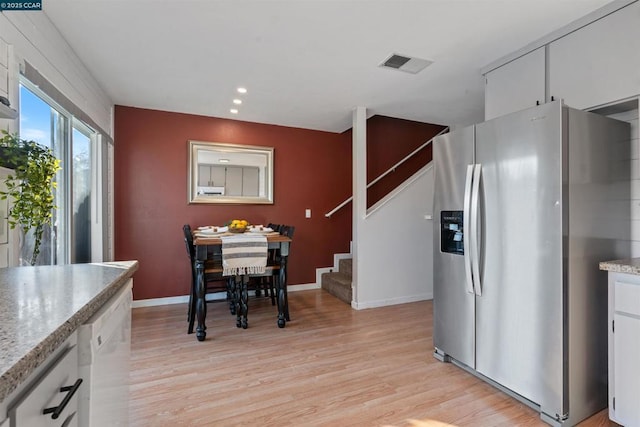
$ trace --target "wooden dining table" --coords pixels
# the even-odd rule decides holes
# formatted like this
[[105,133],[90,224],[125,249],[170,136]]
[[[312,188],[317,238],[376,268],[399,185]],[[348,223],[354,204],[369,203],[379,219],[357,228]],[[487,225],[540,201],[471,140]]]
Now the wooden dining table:
[[[206,287],[204,271],[205,264],[211,247],[222,247],[222,239],[218,236],[203,236],[194,231],[196,286],[196,338],[200,341],[204,341],[206,337],[206,327],[205,323],[207,314],[206,293]],[[278,313],[277,326],[283,328],[290,319],[289,312],[287,290],[287,265],[291,238],[277,233],[270,233],[265,235],[268,245],[268,250],[279,250],[278,279],[276,283]],[[245,275],[236,279],[236,284],[244,288],[240,293],[245,299],[247,295],[246,287],[247,279],[253,275]],[[246,312],[237,314],[243,316],[246,323]],[[244,306],[246,310],[246,300]]]

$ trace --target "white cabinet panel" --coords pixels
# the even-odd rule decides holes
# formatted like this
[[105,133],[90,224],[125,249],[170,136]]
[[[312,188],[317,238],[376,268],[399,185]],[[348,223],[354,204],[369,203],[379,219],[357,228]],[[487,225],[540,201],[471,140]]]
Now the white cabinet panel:
[[549,44],[549,94],[557,99],[563,98],[567,105],[581,110],[631,97],[640,94],[640,2],[636,2]]
[[[228,196],[246,196],[259,197],[259,168],[250,166],[222,166],[206,164],[198,164],[198,187],[211,187],[206,191],[210,191],[216,188],[223,190],[221,194]],[[211,195],[216,193],[207,193]]]
[[538,102],[542,105],[545,101],[545,47],[541,47],[486,74],[485,101],[485,119],[487,120],[533,106]]
[[242,196],[243,167],[226,167],[226,174],[225,195],[232,196]]
[[209,186],[218,187],[224,187],[226,183],[226,168],[223,166],[210,166],[210,182]]
[[617,423],[627,426],[640,426],[640,363],[640,315],[640,275],[613,272],[609,272],[609,281],[608,300],[609,312],[608,317],[609,323],[609,418]]
[[614,389],[616,422],[629,426],[637,425],[640,421],[640,367],[638,363],[640,359],[640,319],[631,317],[621,314],[615,314],[614,367],[614,374],[616,379]]
[[259,168],[254,168],[248,167],[243,169],[242,194],[244,196],[259,197]]

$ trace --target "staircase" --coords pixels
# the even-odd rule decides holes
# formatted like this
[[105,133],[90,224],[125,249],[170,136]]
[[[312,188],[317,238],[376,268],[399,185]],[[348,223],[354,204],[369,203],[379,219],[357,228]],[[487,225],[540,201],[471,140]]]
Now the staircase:
[[351,257],[346,259],[340,259],[338,265],[338,270],[321,274],[321,288],[328,292],[340,300],[350,305],[352,301],[352,261]]

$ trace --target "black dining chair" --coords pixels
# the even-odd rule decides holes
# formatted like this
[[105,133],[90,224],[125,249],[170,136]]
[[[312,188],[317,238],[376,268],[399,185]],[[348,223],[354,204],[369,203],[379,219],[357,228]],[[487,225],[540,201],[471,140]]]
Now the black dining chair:
[[[231,313],[235,315],[235,306],[231,294],[230,285],[227,277],[223,276],[222,258],[222,254],[219,247],[209,254],[209,259],[205,262],[204,277],[206,289],[205,300],[206,303],[228,301]],[[184,240],[191,267],[191,283],[188,310],[188,334],[193,333],[196,313],[196,304],[197,300],[196,289],[195,250],[191,226],[186,223],[183,227]],[[226,300],[214,299],[206,300],[206,294],[226,292]]]
[[[270,297],[273,305],[275,305],[275,297],[271,287],[271,284],[267,277],[258,277],[250,279],[250,280],[248,285],[249,289],[254,291],[256,297],[260,297],[264,291],[264,297]],[[272,249],[268,251],[267,265],[274,265],[273,259],[275,255],[275,250]],[[279,232],[282,225],[278,224],[270,223],[266,226],[273,230]]]
[[[257,283],[258,281],[257,287],[265,292],[271,299],[272,305],[275,305],[277,296],[276,289],[277,280],[279,280],[279,270],[280,258],[279,249],[272,249],[268,251],[267,266],[270,267],[277,267],[269,270],[271,274],[258,278]],[[270,225],[268,226],[283,235],[293,239],[293,235],[295,230],[295,226],[281,225]]]

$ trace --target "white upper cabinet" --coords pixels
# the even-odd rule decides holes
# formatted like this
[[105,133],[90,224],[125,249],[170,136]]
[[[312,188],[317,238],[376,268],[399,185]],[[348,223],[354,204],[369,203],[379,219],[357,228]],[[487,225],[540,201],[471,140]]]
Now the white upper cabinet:
[[523,48],[521,57],[516,52],[493,64],[485,72],[486,83],[485,92],[485,119],[489,119],[555,99],[563,99],[566,105],[579,109],[588,109],[618,102],[640,95],[640,0],[622,6],[630,0],[617,0],[598,17],[585,17],[584,22],[571,24],[531,44],[532,47]]
[[536,105],[538,103],[543,104],[545,100],[545,47],[541,47],[485,74],[486,81],[485,92],[485,120],[487,120]]
[[549,94],[557,99],[563,99],[567,105],[580,109],[587,109],[620,100],[640,94],[640,2],[636,2],[598,20],[549,44]]

